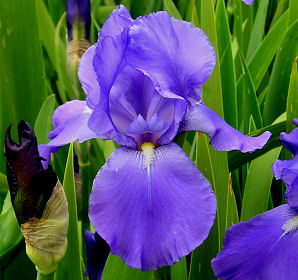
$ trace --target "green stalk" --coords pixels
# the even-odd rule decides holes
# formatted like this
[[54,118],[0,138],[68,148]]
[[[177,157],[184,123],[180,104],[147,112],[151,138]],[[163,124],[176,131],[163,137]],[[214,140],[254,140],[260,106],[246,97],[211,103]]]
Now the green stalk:
[[37,276],[36,280],[54,280],[54,278],[55,272],[51,274],[45,275],[44,275],[39,272],[37,272]]

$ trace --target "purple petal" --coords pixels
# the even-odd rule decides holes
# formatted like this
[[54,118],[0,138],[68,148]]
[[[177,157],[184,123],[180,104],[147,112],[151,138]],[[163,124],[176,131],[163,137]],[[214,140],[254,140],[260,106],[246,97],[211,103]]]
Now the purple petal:
[[131,16],[129,12],[124,5],[120,5],[111,13],[101,29],[99,34],[101,37],[118,35],[122,32],[125,27],[129,27],[133,22],[134,21]]
[[288,134],[284,133],[284,132],[280,134],[280,140],[284,147],[285,146],[294,156],[298,155],[298,128],[296,128],[293,130]]
[[162,120],[158,119],[157,114],[154,114],[150,121],[148,122],[145,121],[141,115],[138,115],[137,119],[136,119],[132,122],[128,128],[127,133],[130,134],[141,134],[150,133],[159,132],[163,130],[169,126],[164,122]]
[[293,280],[297,279],[298,268],[297,263],[298,256],[297,243],[298,234],[297,227],[297,212],[292,210],[287,205],[283,205],[257,216],[246,222],[238,223],[227,230],[224,240],[224,244],[222,250],[212,262],[212,267],[216,277],[221,279],[238,280],[280,280],[282,279]]
[[[160,131],[171,127],[172,122],[179,123],[184,114],[184,110],[179,116],[176,116],[176,104],[178,100],[164,97],[157,92],[151,80],[140,71],[132,68],[127,65],[117,77],[111,89],[109,96],[109,109],[112,121],[116,127],[121,133],[127,134],[131,134],[141,133],[141,131],[151,131],[150,141],[156,142],[161,135]],[[132,131],[132,127],[136,128],[135,125],[141,121],[139,115],[141,116],[144,121],[144,125],[142,129],[139,126],[139,129]],[[162,129],[152,128],[152,124],[159,119],[159,124],[162,125]],[[135,140],[138,142],[144,136],[138,135],[134,135]],[[145,123],[151,121],[151,127],[149,130]],[[176,135],[177,130],[172,132],[172,134]],[[179,100],[181,102],[186,102],[183,100]],[[167,143],[171,141],[172,137]]]
[[86,243],[87,263],[86,271],[85,276],[88,276],[90,280],[100,280],[102,275],[103,269],[110,251],[110,249],[108,245],[97,233],[93,233],[85,229],[84,234],[84,235]]
[[[281,133],[280,138],[282,143],[285,147],[291,151],[295,158],[288,160],[282,161],[278,160],[273,164],[272,169],[274,176],[278,179],[283,180],[286,185],[287,189],[284,195],[286,199],[289,206],[298,209],[298,127],[292,131],[292,132],[288,134],[284,133]],[[294,120],[294,124],[298,125],[297,120]]]
[[42,164],[44,169],[48,168],[50,160],[51,155],[52,153],[56,153],[58,151],[59,147],[54,146],[50,146],[46,144],[42,145],[38,145],[38,149],[40,157],[45,160],[42,160],[41,162]]
[[95,107],[99,100],[100,94],[100,88],[98,83],[96,74],[93,68],[93,59],[97,45],[98,44],[94,44],[85,52],[81,58],[78,69],[78,76],[80,81],[82,85],[82,87],[87,96],[86,101],[88,106],[93,109]]
[[124,148],[119,148],[112,153],[107,162],[99,172],[95,179],[90,199],[89,217],[96,231],[109,243],[112,253],[120,256],[128,266],[144,270],[155,269],[162,266],[171,265],[200,245],[207,237],[215,217],[216,207],[216,201],[210,185],[177,144],[171,144],[159,147],[146,153],[141,151]]
[[50,146],[60,146],[68,144],[73,141],[78,140],[79,143],[96,137],[96,135],[88,126],[88,121],[90,117],[92,112],[88,106],[87,106],[85,101],[75,100],[65,103],[57,108],[53,116],[53,124],[54,130],[49,133],[49,138],[52,139],[47,145]]
[[241,1],[248,5],[252,5],[254,1],[255,0],[243,0]]
[[216,60],[214,50],[203,31],[195,27],[189,23],[171,18],[167,12],[160,12],[138,18],[134,23],[129,32],[131,39],[127,50],[126,57],[129,64],[142,71],[151,78],[160,94],[166,97],[173,98],[191,98],[200,99],[201,87],[208,79],[214,67]]
[[133,138],[122,133],[114,124],[110,116],[109,107],[110,91],[118,75],[125,66],[123,58],[124,51],[125,51],[128,39],[128,30],[126,29],[120,34],[113,37],[104,37],[98,45],[97,45],[93,61],[93,65],[101,90],[100,100],[93,112],[88,123],[91,129],[96,132],[99,138],[114,140],[117,144],[130,147],[135,149],[136,144]]
[[128,30],[126,27],[121,34],[116,35],[112,37],[105,37],[97,44],[95,52],[93,59],[93,67],[98,79],[99,85],[101,89],[101,94],[106,98],[117,76],[121,71],[126,64],[124,60],[124,53],[126,49],[129,38],[128,35]]
[[261,149],[267,142],[271,135],[268,131],[257,137],[249,137],[244,135],[230,126],[219,116],[213,111],[200,102],[193,107],[189,107],[186,114],[184,119],[180,126],[179,132],[186,131],[197,131],[205,133],[210,137],[210,143],[216,150],[221,151],[239,150],[242,152],[253,152],[257,149]]
[[132,137],[126,135],[119,132],[112,122],[110,117],[106,111],[106,109],[101,106],[97,106],[94,110],[90,117],[88,124],[93,131],[96,131],[96,134],[98,138],[102,138],[104,140],[110,139],[115,141],[118,145],[129,147],[133,149],[137,147],[137,145],[135,141]]
[[287,189],[284,195],[289,206],[298,210],[298,157],[295,158],[290,160],[286,160],[284,161],[278,160],[273,164],[272,169],[273,173],[277,180],[278,179],[282,179],[286,185]]
[[174,114],[173,121],[171,125],[165,133],[159,138],[158,143],[158,144],[163,145],[170,143],[174,138],[177,134],[180,124],[180,123],[183,118],[184,117],[187,105],[186,100],[174,99]]

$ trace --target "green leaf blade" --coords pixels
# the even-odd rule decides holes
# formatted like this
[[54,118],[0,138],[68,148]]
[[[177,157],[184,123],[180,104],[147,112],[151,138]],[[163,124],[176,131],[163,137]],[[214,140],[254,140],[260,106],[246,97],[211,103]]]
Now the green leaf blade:
[[68,204],[69,218],[69,225],[67,238],[68,240],[68,245],[66,253],[64,257],[57,267],[56,275],[55,280],[66,279],[79,280],[83,277],[81,269],[81,263],[80,256],[81,256],[79,244],[78,224],[77,211],[76,201],[75,186],[74,178],[73,157],[73,144],[71,144],[69,148],[63,183],[63,187],[65,192]]

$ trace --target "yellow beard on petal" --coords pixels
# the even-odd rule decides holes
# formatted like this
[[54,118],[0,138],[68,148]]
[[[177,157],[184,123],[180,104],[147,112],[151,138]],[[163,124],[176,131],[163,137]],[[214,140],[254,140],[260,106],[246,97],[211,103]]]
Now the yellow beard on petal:
[[147,168],[151,165],[150,164],[154,161],[154,151],[155,145],[150,142],[146,142],[141,145],[142,154],[144,155],[144,167]]

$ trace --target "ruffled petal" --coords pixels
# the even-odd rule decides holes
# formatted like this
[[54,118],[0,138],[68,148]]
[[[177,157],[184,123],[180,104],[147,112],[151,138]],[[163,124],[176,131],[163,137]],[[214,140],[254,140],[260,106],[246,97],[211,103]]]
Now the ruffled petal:
[[244,135],[235,129],[230,126],[219,116],[213,111],[207,107],[201,102],[199,102],[193,107],[189,106],[184,119],[180,125],[179,132],[186,131],[197,131],[205,133],[210,137],[210,143],[216,150],[221,151],[239,150],[242,152],[253,152],[257,149],[261,149],[267,142],[271,135],[269,131],[265,132],[261,135],[257,137],[249,137]]
[[142,71],[151,78],[160,94],[165,97],[174,98],[194,99],[199,100],[201,92],[201,87],[208,79],[215,65],[216,59],[214,50],[203,31],[189,23],[171,18],[167,12],[159,12],[138,18],[134,23],[129,32],[131,39],[126,54],[126,59],[129,64]]
[[[284,147],[285,146],[294,156],[294,157],[298,155],[298,128],[296,128],[293,130],[288,134],[284,133],[284,132],[280,134],[280,140]],[[298,124],[297,122],[297,124],[294,122],[297,126]],[[298,122],[298,119],[297,120]]]
[[87,106],[85,101],[74,100],[65,103],[57,108],[53,116],[53,125],[54,129],[49,134],[49,138],[52,139],[47,145],[50,146],[60,146],[68,144],[73,141],[78,140],[79,143],[96,137],[96,134],[89,128],[87,124],[92,112],[88,106]]
[[253,279],[258,280],[280,280],[282,279],[293,280],[297,279],[298,269],[298,252],[297,248],[298,234],[297,228],[298,224],[297,219],[297,212],[292,210],[287,205],[283,205],[257,216],[246,222],[241,222],[228,229],[225,236],[222,250],[212,262],[212,267],[216,277],[225,280],[249,280]]
[[[280,138],[283,145],[294,155],[293,159],[282,161],[278,160],[273,164],[272,169],[274,176],[278,179],[283,180],[287,187],[285,194],[284,194],[288,204],[291,207],[298,209],[298,128],[292,130],[289,134],[281,133]],[[294,119],[294,125],[298,125],[298,119]]]
[[84,234],[84,235],[86,243],[87,263],[86,271],[85,276],[88,276],[90,280],[100,280],[102,275],[103,269],[110,251],[110,249],[108,245],[97,233],[93,233],[85,229]]
[[121,34],[116,35],[112,37],[105,37],[97,44],[95,52],[93,59],[93,67],[97,77],[101,91],[101,100],[105,100],[108,96],[110,90],[116,78],[126,64],[124,60],[124,53],[126,49],[129,38],[128,35],[128,30],[126,27]]
[[125,27],[129,27],[133,22],[134,21],[131,16],[129,12],[124,5],[120,5],[109,15],[108,19],[105,22],[103,26],[100,30],[99,34],[101,37],[118,35],[122,32]]
[[110,156],[107,162],[99,172],[95,179],[90,199],[89,217],[95,229],[110,245],[112,253],[120,256],[128,266],[144,270],[155,269],[162,266],[171,265],[200,245],[207,237],[214,221],[216,210],[216,201],[209,182],[203,176],[178,145],[173,143],[145,152],[124,148],[118,148]]
[[117,144],[133,148],[137,147],[133,137],[127,136],[117,129],[112,120],[110,115],[109,106],[110,91],[118,75],[126,65],[123,56],[128,40],[128,30],[124,29],[122,33],[114,36],[115,37],[104,37],[97,46],[93,61],[93,66],[96,73],[101,91],[100,99],[91,116],[88,124],[93,131],[95,131],[98,137],[104,139],[109,139],[114,140]]
[[279,179],[283,180],[287,188],[286,192],[284,194],[286,200],[289,206],[298,210],[298,159],[297,157],[295,158],[290,160],[286,160],[284,161],[278,160],[273,164],[272,169],[274,176],[278,179]]
[[98,44],[95,44],[88,48],[88,49],[83,55],[81,58],[78,69],[78,77],[82,85],[82,87],[87,96],[86,101],[88,106],[93,109],[95,107],[99,100],[100,94],[100,88],[98,83],[96,74],[93,68],[93,59],[97,45]]

